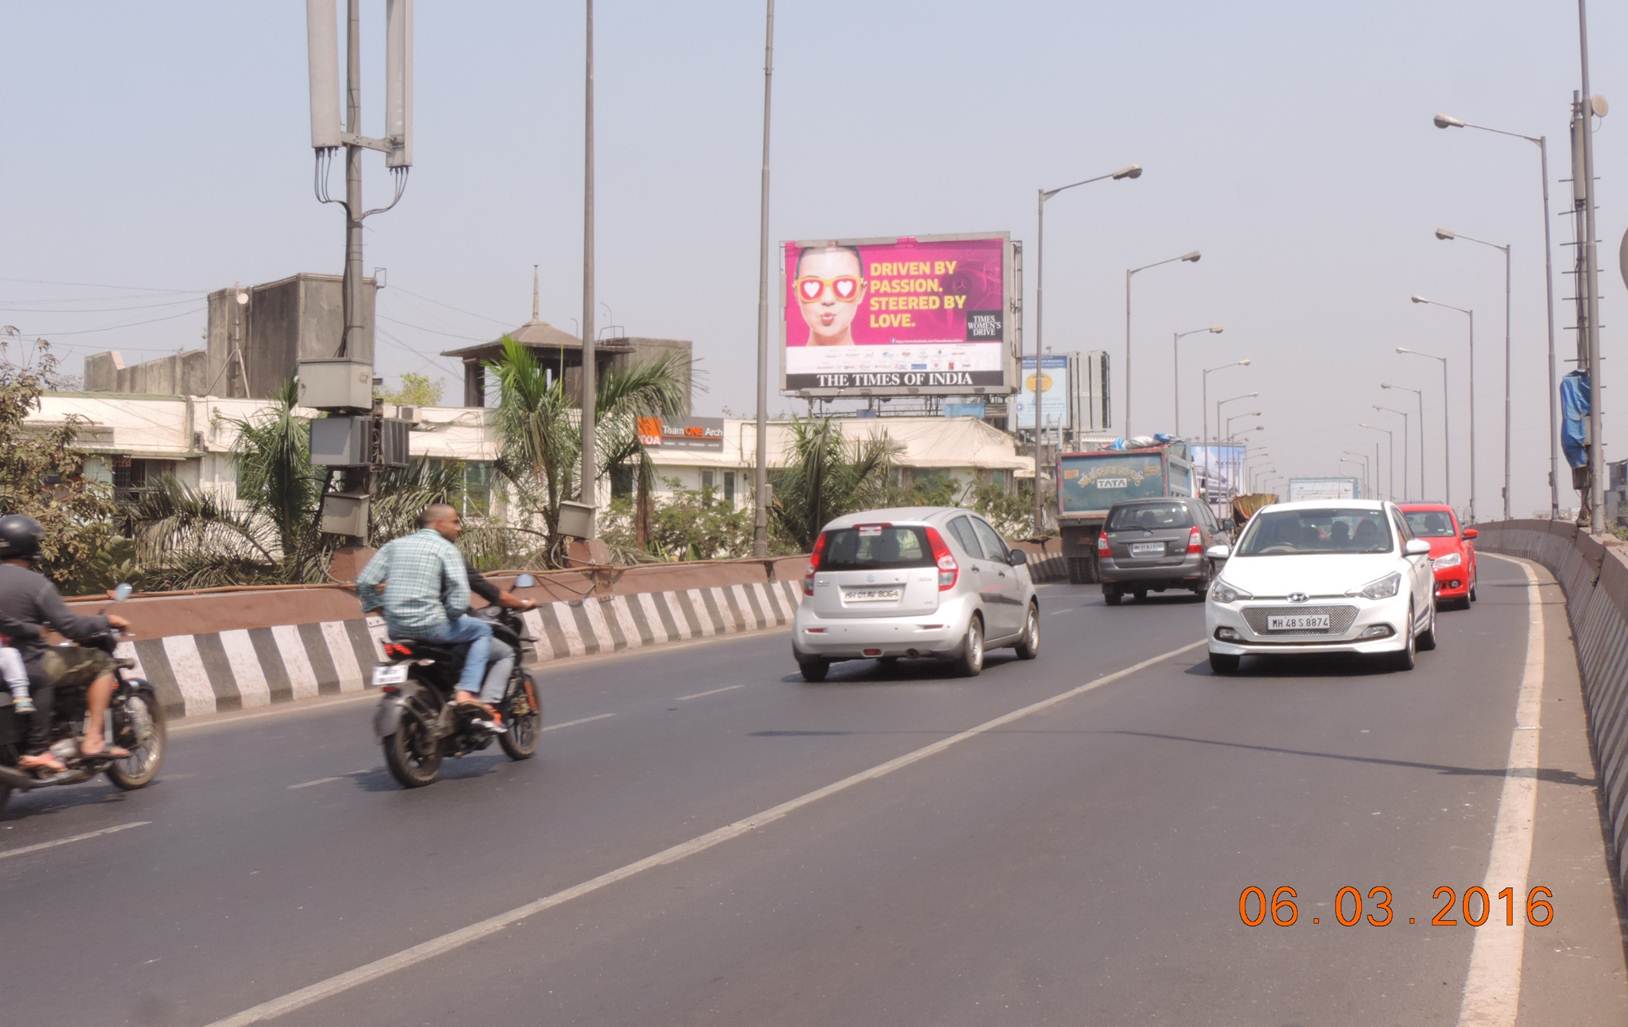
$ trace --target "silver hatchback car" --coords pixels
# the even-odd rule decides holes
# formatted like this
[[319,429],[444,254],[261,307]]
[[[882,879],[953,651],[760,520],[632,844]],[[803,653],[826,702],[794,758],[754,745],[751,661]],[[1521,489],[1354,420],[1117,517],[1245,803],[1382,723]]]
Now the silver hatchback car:
[[968,509],[923,507],[868,511],[839,518],[826,525],[814,547],[794,625],[793,654],[806,681],[824,681],[831,663],[846,659],[948,658],[963,676],[978,675],[988,648],[1012,646],[1021,658],[1034,659],[1039,645],[1038,602],[1024,552],[1012,549],[986,521]]

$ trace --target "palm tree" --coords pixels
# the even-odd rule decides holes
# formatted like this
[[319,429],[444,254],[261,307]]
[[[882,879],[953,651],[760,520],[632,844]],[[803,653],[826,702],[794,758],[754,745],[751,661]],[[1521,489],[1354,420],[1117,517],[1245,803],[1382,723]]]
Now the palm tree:
[[[496,420],[502,439],[500,469],[515,486],[523,505],[542,516],[550,548],[557,544],[560,503],[579,492],[580,414],[561,377],[550,377],[530,350],[510,336],[502,337],[502,356],[490,364],[501,391]],[[598,459],[596,479],[605,477],[612,468],[636,461],[640,493],[647,498],[653,472],[636,428],[639,417],[677,417],[684,411],[692,375],[688,357],[673,353],[604,374],[597,382],[595,448]]]
[[795,419],[791,424],[792,461],[773,475],[773,500],[770,511],[776,531],[800,552],[808,552],[826,522],[844,514],[884,505],[893,491],[890,481],[893,459],[900,447],[881,432],[864,439],[847,440],[837,422],[830,418]]

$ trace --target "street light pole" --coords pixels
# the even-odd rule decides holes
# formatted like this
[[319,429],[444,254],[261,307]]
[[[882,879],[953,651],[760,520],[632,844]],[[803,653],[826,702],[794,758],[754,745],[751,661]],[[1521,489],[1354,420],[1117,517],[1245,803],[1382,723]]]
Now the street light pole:
[[1502,251],[1506,267],[1505,283],[1506,303],[1505,319],[1504,432],[1504,462],[1503,515],[1505,520],[1510,519],[1510,461],[1511,439],[1510,406],[1511,384],[1511,345],[1510,322],[1511,296],[1511,244],[1497,244],[1441,228],[1436,228],[1436,238],[1443,240],[1461,239]]
[[1585,234],[1583,239],[1585,259],[1581,296],[1585,297],[1587,310],[1586,336],[1590,390],[1589,435],[1589,500],[1591,531],[1597,534],[1604,531],[1603,493],[1607,483],[1603,453],[1602,414],[1604,384],[1599,343],[1598,255],[1597,250],[1593,124],[1594,97],[1590,90],[1586,0],[1578,0],[1581,80],[1583,184]]
[[[1436,114],[1433,121],[1438,128],[1469,128],[1522,139],[1535,144],[1539,148],[1544,238],[1544,276],[1546,304],[1548,405],[1551,520],[1559,518],[1558,438],[1558,422],[1555,341],[1554,293],[1552,262],[1551,222],[1546,135],[1532,136],[1469,123],[1445,114]],[[1507,460],[1507,395],[1506,391],[1506,464]],[[1508,287],[1506,281],[1506,325]],[[1509,373],[1506,360],[1506,382]]]
[[1343,451],[1343,455],[1360,461],[1363,468],[1364,482],[1364,492],[1372,497],[1375,492],[1367,454],[1359,451]]
[[1180,418],[1179,384],[1180,378],[1179,341],[1186,336],[1203,333],[1221,334],[1224,330],[1223,326],[1213,325],[1208,327],[1193,330],[1173,332],[1173,371],[1172,375],[1173,391],[1174,433],[1177,437],[1181,437],[1179,416]]
[[[1359,427],[1383,433],[1387,436],[1388,464],[1387,462],[1388,499],[1395,501],[1394,430],[1365,423],[1360,423]],[[1378,461],[1376,441],[1376,466]]]
[[1133,180],[1140,177],[1143,170],[1140,165],[1132,164],[1110,173],[1092,177],[1049,190],[1042,188],[1037,191],[1037,263],[1035,349],[1035,371],[1033,392],[1035,472],[1033,490],[1033,530],[1037,536],[1043,534],[1045,529],[1045,517],[1041,494],[1041,470],[1040,465],[1042,430],[1041,394],[1041,376],[1044,350],[1043,344],[1044,222],[1045,203],[1048,199],[1064,191],[1103,180]]
[[1381,383],[1381,388],[1388,390],[1398,390],[1411,392],[1415,395],[1420,426],[1420,434],[1418,442],[1418,456],[1420,464],[1419,490],[1418,494],[1421,500],[1427,498],[1428,492],[1425,480],[1425,472],[1426,462],[1424,440],[1425,431],[1422,394],[1422,389],[1385,383]]
[[[1409,490],[1409,464],[1408,449],[1409,425],[1410,415],[1405,411],[1393,408],[1375,405],[1374,410],[1381,412],[1387,412],[1400,415],[1404,420],[1404,460],[1402,484],[1403,495]],[[1422,500],[1423,494],[1421,489],[1420,497]]]
[[597,459],[595,451],[595,424],[596,380],[594,322],[596,307],[594,295],[594,272],[595,254],[593,68],[593,0],[586,0],[584,198],[583,267],[582,359],[580,405],[581,424],[580,501],[586,505],[594,505],[596,499]]
[[1475,396],[1474,373],[1474,311],[1470,308],[1464,308],[1431,300],[1415,295],[1410,298],[1413,303],[1437,306],[1467,314],[1469,329],[1469,437],[1470,453],[1468,462],[1470,475],[1470,493],[1468,511],[1468,521],[1475,523],[1476,483]]
[[1207,378],[1210,374],[1223,369],[1238,366],[1249,366],[1250,358],[1243,359],[1203,370],[1201,377],[1201,413],[1203,420],[1201,447],[1204,459],[1204,469],[1206,473],[1213,469],[1212,464],[1213,455],[1210,450],[1208,432]]
[[[1220,410],[1228,403],[1253,398],[1258,398],[1260,394],[1256,392],[1246,394],[1241,394],[1218,401],[1216,405],[1216,423],[1218,435],[1224,434],[1224,426]],[[1225,464],[1229,469],[1229,476],[1228,483],[1230,486],[1230,464]],[[1218,445],[1222,440],[1218,440]]]
[[1132,318],[1131,289],[1132,277],[1139,272],[1167,264],[1178,262],[1198,262],[1201,258],[1201,252],[1195,250],[1176,257],[1169,258],[1126,270],[1125,275],[1125,411],[1124,436],[1128,439],[1132,435],[1130,418],[1132,391],[1132,361],[1131,328]]
[[1396,347],[1394,352],[1404,355],[1413,355],[1435,360],[1441,363],[1443,386],[1443,429],[1444,479],[1445,503],[1452,506],[1451,489],[1450,432],[1449,381],[1448,362],[1446,357],[1422,352],[1403,347]]
[[756,447],[754,475],[753,555],[760,559],[768,556],[767,485],[766,449],[767,442],[768,361],[769,230],[771,109],[774,24],[774,0],[766,0],[766,21],[762,149],[760,191],[760,225],[756,432]]

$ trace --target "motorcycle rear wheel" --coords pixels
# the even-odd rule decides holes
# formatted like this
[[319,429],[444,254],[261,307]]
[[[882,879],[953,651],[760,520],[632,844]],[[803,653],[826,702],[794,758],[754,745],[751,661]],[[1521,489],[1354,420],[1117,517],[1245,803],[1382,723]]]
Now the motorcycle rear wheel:
[[528,673],[523,673],[515,694],[509,705],[510,714],[505,723],[508,732],[498,737],[500,747],[511,760],[519,761],[533,758],[538,750],[543,719],[542,703],[534,680]]
[[429,785],[437,779],[442,759],[439,743],[431,738],[428,728],[414,712],[404,711],[396,731],[382,739],[382,746],[387,766],[393,777],[406,788],[414,788]]

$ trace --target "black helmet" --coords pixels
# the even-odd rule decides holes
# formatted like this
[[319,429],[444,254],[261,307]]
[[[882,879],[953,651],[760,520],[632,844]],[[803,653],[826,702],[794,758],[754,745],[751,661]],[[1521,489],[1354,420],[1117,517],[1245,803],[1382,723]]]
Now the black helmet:
[[33,518],[19,514],[10,514],[0,518],[0,559],[31,559],[39,554],[44,528]]

